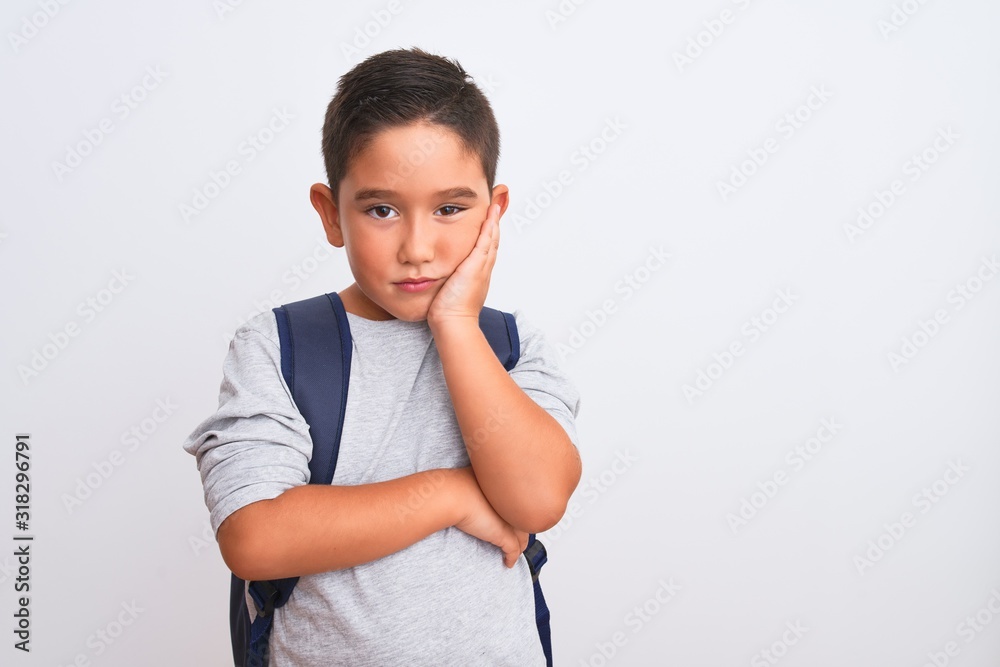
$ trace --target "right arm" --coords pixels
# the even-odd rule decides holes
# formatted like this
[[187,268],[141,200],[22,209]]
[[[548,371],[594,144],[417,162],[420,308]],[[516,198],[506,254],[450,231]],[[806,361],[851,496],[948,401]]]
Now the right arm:
[[197,426],[184,443],[184,450],[196,457],[214,530],[226,565],[240,578],[254,580],[281,578],[350,567],[392,554],[450,525],[501,548],[508,566],[512,567],[526,544],[527,533],[516,531],[499,517],[483,495],[471,467],[429,470],[378,483],[344,486],[310,485],[308,463],[312,448],[309,427],[295,407],[281,374],[278,342],[247,324],[236,332],[225,361],[217,411]]
[[392,480],[351,486],[303,485],[290,488],[276,498],[252,503],[234,512],[219,525],[218,540],[224,561],[235,575],[245,580],[267,580],[342,569],[369,562],[396,552],[440,530],[453,526],[500,547],[508,568],[513,566],[526,545],[526,533],[516,531],[499,517],[482,494],[471,467],[428,470]]

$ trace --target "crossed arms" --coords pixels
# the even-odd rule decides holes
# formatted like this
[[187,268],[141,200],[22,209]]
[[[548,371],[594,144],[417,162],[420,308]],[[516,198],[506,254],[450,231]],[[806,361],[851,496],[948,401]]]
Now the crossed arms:
[[507,567],[512,567],[526,545],[527,533],[543,532],[558,523],[581,476],[580,455],[562,426],[518,386],[499,362],[476,323],[452,322],[432,327],[447,384],[471,465],[463,468],[429,470],[382,482],[350,486],[304,485],[290,488],[274,499],[252,502],[224,519],[217,536],[224,561],[233,573],[246,580],[276,579],[347,568],[389,555],[451,525],[501,548]]

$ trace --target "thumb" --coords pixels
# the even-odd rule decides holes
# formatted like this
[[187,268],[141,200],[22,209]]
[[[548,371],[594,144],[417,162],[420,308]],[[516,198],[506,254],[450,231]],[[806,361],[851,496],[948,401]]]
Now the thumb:
[[514,543],[514,551],[510,552],[505,552],[505,562],[509,568],[513,568],[527,546],[528,534],[524,531],[513,529]]

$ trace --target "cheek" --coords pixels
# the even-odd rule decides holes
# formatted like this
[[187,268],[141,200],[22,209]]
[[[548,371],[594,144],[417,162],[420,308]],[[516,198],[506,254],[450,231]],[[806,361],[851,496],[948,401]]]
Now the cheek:
[[384,239],[379,237],[373,230],[354,227],[349,238],[349,255],[352,265],[363,267],[373,267],[382,266],[385,261],[385,255],[388,250]]
[[480,232],[480,223],[472,224],[462,225],[461,228],[455,229],[455,233],[449,240],[450,256],[459,256],[459,262],[472,252]]
[[443,240],[441,246],[441,253],[446,259],[451,271],[454,271],[458,266],[471,252],[477,238],[477,234],[472,234],[465,230],[459,230],[455,229],[455,234],[449,235],[447,239]]

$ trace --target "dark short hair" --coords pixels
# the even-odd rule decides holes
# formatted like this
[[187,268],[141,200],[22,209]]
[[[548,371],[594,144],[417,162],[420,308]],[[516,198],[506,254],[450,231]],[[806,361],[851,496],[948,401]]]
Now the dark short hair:
[[478,156],[491,194],[493,188],[500,149],[499,129],[489,101],[458,61],[431,54],[417,47],[385,51],[371,56],[339,78],[338,89],[328,106],[322,131],[322,151],[328,182],[336,203],[340,184],[352,162],[380,131],[417,122],[429,122],[449,128],[459,136],[466,150]]

